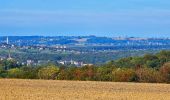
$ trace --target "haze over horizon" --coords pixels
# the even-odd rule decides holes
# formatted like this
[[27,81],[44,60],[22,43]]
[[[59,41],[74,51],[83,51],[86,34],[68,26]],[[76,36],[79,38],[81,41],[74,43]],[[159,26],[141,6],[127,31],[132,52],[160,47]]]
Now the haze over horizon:
[[5,35],[5,37],[14,36],[48,36],[46,37],[50,36],[48,37],[53,36],[51,37],[56,36],[90,36],[105,37],[129,37],[144,38],[170,38],[170,36],[167,36],[170,34],[164,34],[160,36],[159,34],[155,34],[151,35],[148,36],[147,34],[143,34],[139,35],[138,33],[138,35],[134,34],[126,35],[128,34],[61,34],[63,33],[59,34],[48,35],[44,34],[4,34],[0,33],[0,36],[4,37]]
[[27,1],[19,0],[0,0],[0,36],[27,36],[25,35],[33,36],[37,35],[42,36],[59,36],[63,35],[70,36],[86,35],[107,36],[112,37],[116,36],[120,36],[149,37],[170,37],[170,1],[168,0],[125,0],[127,1],[121,0],[107,0],[103,1],[95,0],[86,0],[84,1],[76,0],[31,0]]

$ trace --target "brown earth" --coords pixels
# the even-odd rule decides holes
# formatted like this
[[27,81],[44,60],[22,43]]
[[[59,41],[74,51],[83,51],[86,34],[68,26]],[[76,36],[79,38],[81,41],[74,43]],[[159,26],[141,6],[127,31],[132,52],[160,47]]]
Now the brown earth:
[[88,82],[80,81],[63,81],[43,80],[27,80],[7,79],[0,79],[0,100],[170,100],[170,84],[157,84],[137,83],[125,83],[105,82],[92,82],[86,81]]

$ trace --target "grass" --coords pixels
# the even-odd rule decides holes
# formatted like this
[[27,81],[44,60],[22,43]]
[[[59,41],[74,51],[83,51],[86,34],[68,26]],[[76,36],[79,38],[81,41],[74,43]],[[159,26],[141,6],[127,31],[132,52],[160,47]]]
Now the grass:
[[120,100],[170,100],[170,85],[168,84],[161,84],[133,83],[124,83],[104,82],[97,82],[69,81],[62,81],[42,80],[27,80],[7,79],[0,79],[0,100],[69,100],[90,100]]

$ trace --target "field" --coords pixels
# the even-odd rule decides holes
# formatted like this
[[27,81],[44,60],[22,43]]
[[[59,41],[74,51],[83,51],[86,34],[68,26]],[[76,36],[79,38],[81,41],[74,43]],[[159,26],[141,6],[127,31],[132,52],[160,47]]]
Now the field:
[[46,80],[48,81],[42,80],[25,80],[5,79],[0,79],[0,100],[69,100],[81,100],[79,99],[86,100],[136,100],[170,100],[170,85],[166,84],[149,84],[141,83],[124,83],[104,82],[92,82],[66,81],[58,81]]

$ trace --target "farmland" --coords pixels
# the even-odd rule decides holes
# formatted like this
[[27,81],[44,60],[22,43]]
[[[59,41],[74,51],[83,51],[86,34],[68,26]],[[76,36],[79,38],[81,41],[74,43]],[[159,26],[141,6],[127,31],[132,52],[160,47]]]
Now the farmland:
[[109,100],[111,99],[116,100],[169,100],[170,96],[170,85],[168,84],[158,84],[138,83],[125,83],[105,82],[94,82],[86,81],[88,82],[80,81],[63,81],[43,80],[26,80],[6,79],[1,79],[0,82],[0,100],[64,100],[62,99],[67,100],[67,99],[72,100],[88,99],[95,100],[104,100],[102,99]]

